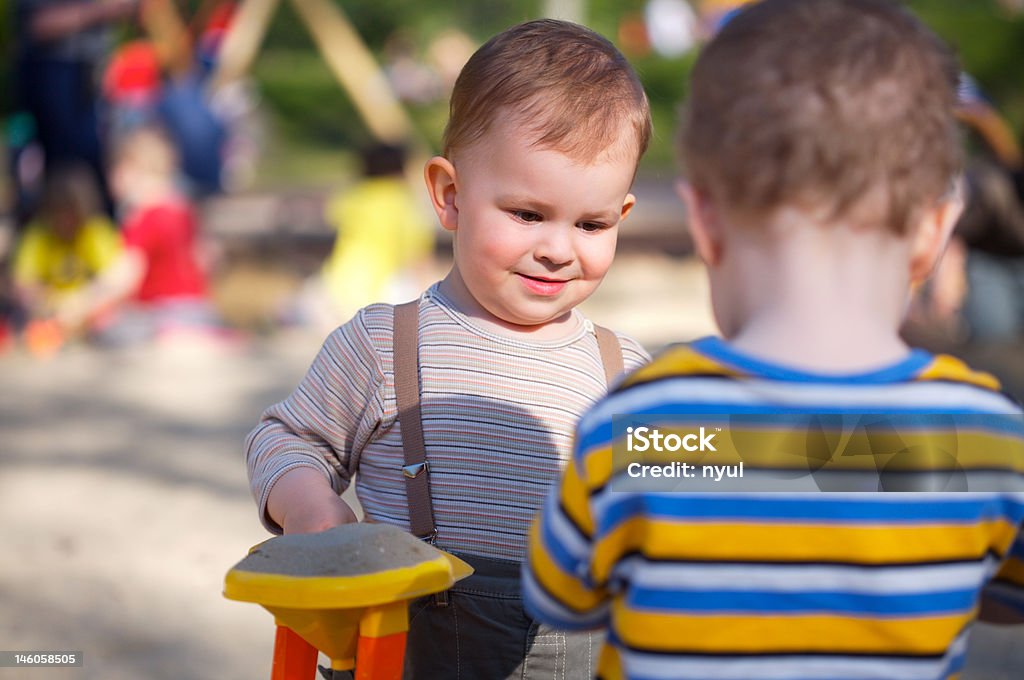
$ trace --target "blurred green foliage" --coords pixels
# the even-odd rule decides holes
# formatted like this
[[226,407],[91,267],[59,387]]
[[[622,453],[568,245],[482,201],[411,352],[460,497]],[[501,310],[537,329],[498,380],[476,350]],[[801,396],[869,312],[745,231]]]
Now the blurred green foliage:
[[1010,17],[993,0],[912,0],[909,4],[932,28],[956,48],[964,67],[980,84],[985,94],[1008,119],[1019,135],[1024,129],[1024,16]]
[[[288,7],[280,9],[254,72],[266,101],[285,136],[299,143],[347,147],[366,139],[366,130],[327,70],[319,61],[303,26]],[[909,0],[910,7],[958,49],[965,66],[1018,131],[1024,128],[1024,18],[1004,16],[994,0]],[[504,27],[540,15],[541,1],[462,3],[439,0],[432,3],[416,3],[405,0],[344,0],[343,7],[371,49],[380,55],[389,35],[400,29],[422,48],[440,31],[453,27],[467,32],[478,45]],[[645,171],[661,173],[672,164],[672,141],[678,107],[686,92],[687,75],[696,57],[695,53],[671,61],[654,55],[629,55],[650,95],[656,134],[644,163]],[[622,21],[642,14],[645,0],[590,0],[586,4],[586,23],[616,42]],[[436,147],[447,110],[443,103],[427,107],[411,107],[411,112],[423,137]]]
[[[483,37],[499,31],[509,25],[537,16],[539,2],[494,2],[462,3],[444,0],[427,3],[408,0],[334,0],[358,30],[363,39],[372,50],[379,51],[391,35],[401,29],[424,41],[447,28],[455,27]],[[269,48],[289,48],[308,49],[311,44],[305,28],[287,2],[283,2],[267,35],[265,45]]]
[[[323,159],[306,164],[309,168],[327,168],[329,154],[342,154],[367,140],[369,134],[349,100],[319,56],[308,33],[287,0],[279,5],[252,72],[271,123],[277,155],[293,152]],[[1019,133],[1024,127],[1024,78],[1024,17],[1007,17],[995,0],[907,0],[911,7],[959,50],[966,68]],[[422,58],[430,42],[444,30],[461,29],[477,44],[509,25],[541,15],[544,0],[514,1],[487,0],[473,3],[439,0],[427,3],[404,0],[332,0],[342,8],[372,51],[382,58],[389,38],[399,32]],[[652,55],[628,54],[641,76],[650,97],[656,134],[644,168],[659,172],[672,165],[671,145],[678,106],[685,94],[687,75],[696,55],[669,60]],[[622,21],[641,17],[646,0],[585,0],[586,23],[618,43]],[[12,113],[13,11],[16,0],[0,0],[0,117]],[[410,113],[422,137],[437,147],[447,112],[446,101],[410,107]],[[186,13],[194,13],[203,0],[177,0]],[[304,164],[293,161],[287,164],[291,176],[300,181]],[[120,31],[125,38],[137,34],[137,27]]]
[[[307,165],[300,173],[324,181],[336,179],[327,159],[332,155],[339,158],[335,167],[352,166],[351,151],[370,140],[369,132],[347,96],[317,52],[306,28],[289,3],[281,2],[266,36],[252,73],[271,119],[272,133],[280,135],[282,143],[274,144],[269,162],[259,172],[263,179],[273,182],[297,177],[283,172],[281,166],[296,166],[289,151],[315,159],[313,165],[323,171],[319,173]],[[461,3],[451,2],[418,3],[407,0],[335,0],[368,46],[382,62],[389,38],[398,34],[415,49],[417,58],[422,58],[430,42],[445,30],[455,29],[467,33],[477,44],[505,27],[536,16],[538,3],[510,2]],[[438,101],[427,105],[411,105],[407,107],[419,135],[434,149],[439,148],[441,135],[447,116],[447,101]]]

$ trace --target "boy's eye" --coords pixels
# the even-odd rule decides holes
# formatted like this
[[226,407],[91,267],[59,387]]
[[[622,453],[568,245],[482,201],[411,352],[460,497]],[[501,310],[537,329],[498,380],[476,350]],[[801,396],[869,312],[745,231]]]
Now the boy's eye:
[[603,230],[607,228],[607,226],[603,224],[590,222],[584,222],[577,225],[582,231],[590,233],[597,232]]
[[535,212],[519,210],[512,210],[510,212],[515,219],[525,223],[534,223],[543,220],[542,216]]

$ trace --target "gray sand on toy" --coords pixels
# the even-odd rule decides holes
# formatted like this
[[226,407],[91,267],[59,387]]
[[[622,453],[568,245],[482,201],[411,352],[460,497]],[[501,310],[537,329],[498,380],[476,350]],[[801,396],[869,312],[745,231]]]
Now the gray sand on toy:
[[392,525],[360,523],[340,526],[320,533],[283,535],[269,540],[260,545],[235,566],[235,570],[302,577],[355,576],[411,566],[435,559],[441,552]]

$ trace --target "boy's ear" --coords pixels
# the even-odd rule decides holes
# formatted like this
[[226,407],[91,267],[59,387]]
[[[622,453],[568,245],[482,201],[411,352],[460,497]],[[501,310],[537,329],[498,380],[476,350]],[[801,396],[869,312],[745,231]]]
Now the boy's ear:
[[426,163],[424,170],[424,177],[430,199],[433,207],[443,228],[453,232],[458,226],[458,209],[456,205],[456,171],[452,163],[447,159],[441,156],[435,156]]
[[625,198],[622,207],[620,217],[620,223],[625,220],[635,206],[636,204],[636,197],[632,193],[628,193]]
[[692,185],[683,179],[678,179],[675,186],[677,193],[686,207],[688,226],[698,255],[709,266],[716,266],[721,260],[723,247],[717,213],[710,200]]
[[926,211],[917,226],[911,249],[910,272],[912,283],[920,283],[929,277],[943,254],[958,220],[964,209],[964,201],[961,189],[957,190],[952,197],[943,198],[937,206]]

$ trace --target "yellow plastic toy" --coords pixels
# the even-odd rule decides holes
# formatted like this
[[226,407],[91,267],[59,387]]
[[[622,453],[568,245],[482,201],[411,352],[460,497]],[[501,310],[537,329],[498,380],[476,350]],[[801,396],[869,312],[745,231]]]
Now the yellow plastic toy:
[[408,623],[407,611],[409,599],[444,591],[473,572],[468,564],[388,524],[348,524],[320,533],[279,536],[258,545],[226,574],[224,594],[228,599],[258,603],[272,613],[278,626],[271,680],[312,680],[316,671],[317,649],[331,658],[334,670],[353,670],[356,680],[401,680]]

